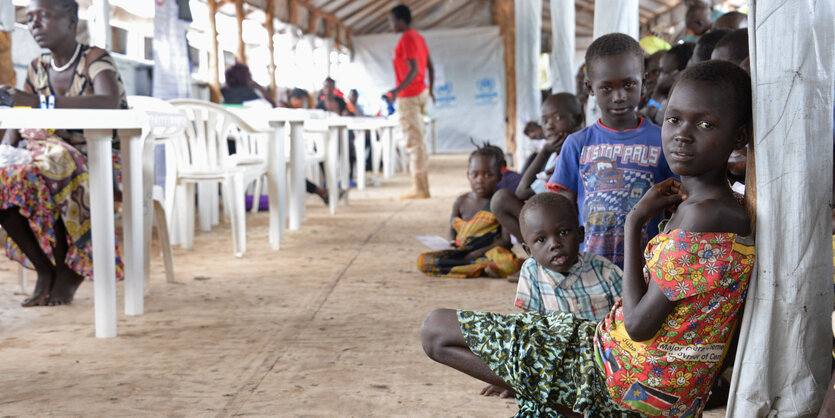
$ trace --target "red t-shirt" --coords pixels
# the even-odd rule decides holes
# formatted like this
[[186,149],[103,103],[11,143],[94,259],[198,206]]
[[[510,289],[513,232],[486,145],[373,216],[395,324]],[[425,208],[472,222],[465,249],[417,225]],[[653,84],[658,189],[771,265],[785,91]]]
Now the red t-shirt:
[[407,60],[412,59],[417,59],[417,74],[413,81],[404,89],[399,94],[400,97],[409,97],[418,95],[427,87],[424,81],[429,52],[424,39],[415,29],[407,29],[403,33],[395,49],[393,60],[396,78],[396,84],[398,87],[406,77],[409,71]]

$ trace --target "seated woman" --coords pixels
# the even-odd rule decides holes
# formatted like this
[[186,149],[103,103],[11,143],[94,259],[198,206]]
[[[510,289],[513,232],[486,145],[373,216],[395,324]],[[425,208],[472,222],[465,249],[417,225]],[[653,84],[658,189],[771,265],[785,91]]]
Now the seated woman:
[[460,195],[454,203],[449,237],[454,249],[429,252],[420,255],[417,261],[417,268],[426,275],[459,278],[468,278],[485,276],[494,277],[505,277],[519,271],[523,262],[510,249],[511,245],[508,232],[503,231],[496,217],[490,211],[490,200],[496,190],[496,185],[501,178],[501,168],[504,158],[503,151],[497,147],[487,144],[479,147],[469,155],[468,177],[472,191]]
[[[298,109],[304,109],[308,108],[309,99],[309,95],[305,89],[295,88],[288,94],[288,101],[280,101],[278,107]],[[315,194],[321,198],[325,205],[329,205],[329,196],[327,188],[318,185],[307,179],[305,179],[306,192],[310,194]],[[340,199],[344,192],[345,191],[340,191]],[[320,164],[322,172],[324,170],[323,166]]]
[[276,103],[267,90],[253,80],[248,66],[237,62],[225,71],[226,85],[221,90],[225,104],[244,104],[242,103],[258,100],[264,100],[272,107],[276,107]]
[[[79,132],[30,130],[8,131],[3,139],[3,144],[23,146],[32,153],[32,163],[0,167],[0,223],[7,232],[6,252],[9,257],[37,271],[37,282],[32,296],[23,302],[23,306],[69,304],[84,277],[92,278],[88,176],[85,156],[80,150],[86,141]],[[106,51],[78,43],[75,36],[78,19],[78,4],[71,0],[34,0],[29,3],[26,13],[28,28],[38,45],[51,51],[34,59],[29,67],[23,91],[7,86],[0,86],[10,94],[18,106],[38,107],[42,101],[53,101],[56,108],[127,108],[126,95],[115,64]],[[117,275],[122,276],[122,266],[117,254]]]

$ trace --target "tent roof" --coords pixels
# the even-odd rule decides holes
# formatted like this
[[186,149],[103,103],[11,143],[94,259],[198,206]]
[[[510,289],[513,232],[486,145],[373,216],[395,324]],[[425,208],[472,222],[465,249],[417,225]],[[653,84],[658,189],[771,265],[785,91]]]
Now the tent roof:
[[[399,3],[409,6],[412,11],[415,29],[427,29],[439,27],[447,27],[481,26],[490,24],[490,0],[401,0]],[[391,8],[398,3],[390,0],[309,0],[308,3],[324,12],[332,14],[344,24],[352,29],[354,34],[364,34],[388,32],[387,15]],[[577,36],[592,36],[594,0],[576,0]],[[643,24],[660,14],[683,2],[683,0],[640,0],[640,22]],[[543,32],[550,33],[550,0],[543,0]],[[255,0],[250,3],[266,3],[266,0]]]

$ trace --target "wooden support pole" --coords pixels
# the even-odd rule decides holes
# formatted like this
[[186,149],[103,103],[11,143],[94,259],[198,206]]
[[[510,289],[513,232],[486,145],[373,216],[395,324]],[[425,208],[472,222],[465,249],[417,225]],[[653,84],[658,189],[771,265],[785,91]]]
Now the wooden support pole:
[[275,71],[276,71],[275,58],[274,36],[275,32],[274,23],[274,16],[275,0],[267,0],[266,13],[266,27],[268,35],[268,42],[269,60],[268,71],[270,80],[270,84],[268,90],[269,94],[275,102],[277,89]]
[[245,44],[243,38],[243,21],[244,19],[243,0],[235,0],[235,7],[237,26],[237,41],[238,41],[236,57],[236,61],[242,64],[246,65],[247,63],[245,49]]
[[341,49],[342,43],[341,37],[342,33],[344,33],[343,29],[341,25],[334,25],[335,29],[334,40],[335,38],[335,47],[337,50]]
[[506,113],[506,151],[515,156],[516,148],[516,141],[515,137],[516,125],[516,82],[515,59],[515,35],[516,31],[515,24],[515,6],[513,0],[494,0],[492,3],[492,13],[493,23],[499,26],[501,36],[504,49],[504,53]]
[[318,23],[320,18],[316,10],[308,10],[308,25],[307,29],[305,33],[317,35]]
[[324,34],[324,38],[328,39],[332,37],[333,35],[333,31],[335,24],[329,20],[328,19],[324,19],[324,25],[325,29]]
[[209,58],[209,78],[210,98],[211,102],[220,103],[222,97],[220,92],[218,54],[218,37],[216,19],[218,4],[215,0],[208,0],[209,21],[210,25],[209,34],[210,39]]
[[298,7],[297,0],[288,0],[288,20],[290,25],[298,26]]

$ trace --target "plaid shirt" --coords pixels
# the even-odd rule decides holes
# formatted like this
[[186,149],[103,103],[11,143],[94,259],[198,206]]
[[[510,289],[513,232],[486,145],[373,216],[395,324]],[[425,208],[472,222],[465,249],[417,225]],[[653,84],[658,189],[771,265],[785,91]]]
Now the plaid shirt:
[[566,274],[553,271],[543,267],[532,257],[528,258],[522,267],[518,284],[515,305],[526,311],[536,311],[541,313],[554,312],[569,312],[580,318],[599,322],[607,315],[621,295],[622,270],[609,260],[601,256],[580,251],[578,255],[578,260]]

